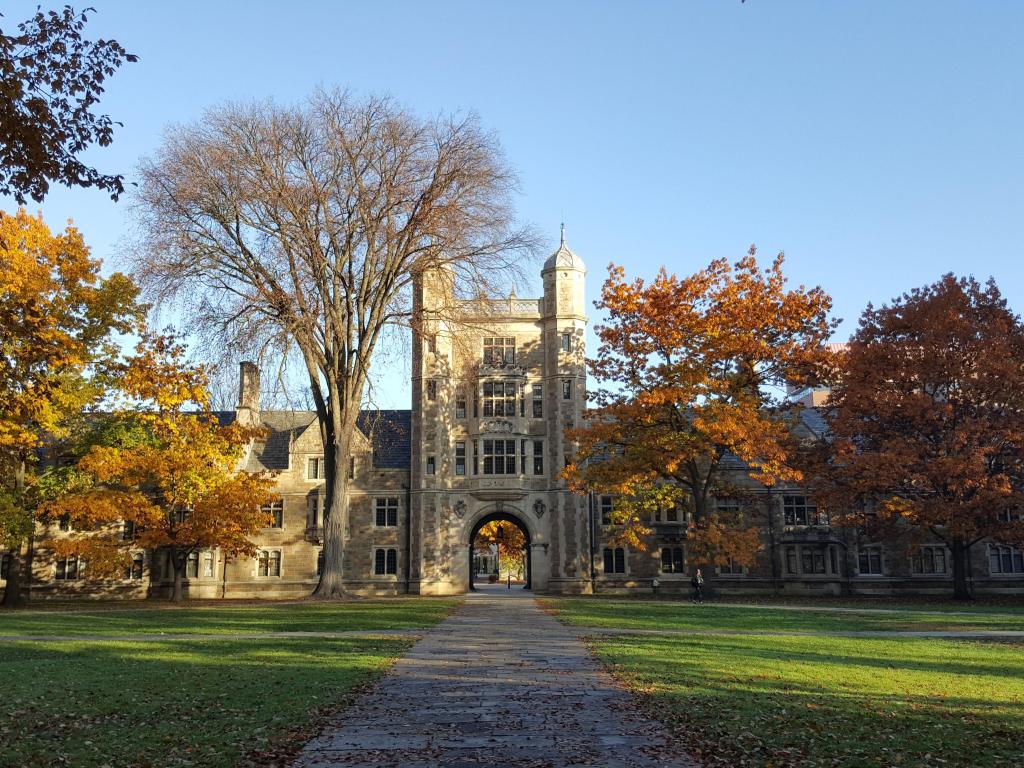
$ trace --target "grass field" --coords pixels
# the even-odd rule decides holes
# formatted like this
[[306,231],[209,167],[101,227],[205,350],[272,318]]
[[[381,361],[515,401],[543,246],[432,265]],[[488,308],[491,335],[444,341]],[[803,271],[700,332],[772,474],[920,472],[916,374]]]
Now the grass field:
[[[313,735],[318,723],[345,703],[351,694],[385,671],[413,642],[413,638],[287,638],[235,639],[228,637],[135,641],[82,638],[62,641],[10,641],[0,644],[0,766],[97,766],[218,766],[287,764],[289,753]],[[0,613],[0,635],[126,635],[157,632],[204,633],[413,629],[427,627],[443,619],[457,600],[368,600],[334,603],[270,604],[208,608],[106,609],[62,613],[48,609]]]
[[845,607],[840,611],[810,605],[773,607],[767,604],[748,607],[725,603],[710,603],[700,606],[678,601],[601,598],[547,599],[544,604],[557,608],[563,620],[572,625],[640,629],[763,631],[948,631],[1001,630],[1024,631],[1024,611],[1003,607],[965,611],[925,606],[895,606],[881,610],[871,610],[868,606]]
[[142,603],[126,606],[99,605],[92,609],[80,602],[68,611],[54,610],[52,606],[0,614],[0,636],[23,635],[130,635],[136,633],[222,634],[291,631],[329,631],[404,629],[420,629],[440,621],[459,601],[446,599],[390,598],[332,602],[316,601],[233,605],[225,607],[210,605],[179,607]]
[[[596,636],[590,642],[595,653],[622,682],[640,694],[653,715],[670,725],[688,750],[708,766],[1024,766],[1024,643],[922,638],[858,638],[827,636],[726,635],[722,636]],[[866,615],[662,604],[654,601],[593,600],[550,600],[545,603],[573,625],[649,628],[836,630],[901,627],[1019,628],[1020,616],[1007,623],[998,615],[909,614]]]

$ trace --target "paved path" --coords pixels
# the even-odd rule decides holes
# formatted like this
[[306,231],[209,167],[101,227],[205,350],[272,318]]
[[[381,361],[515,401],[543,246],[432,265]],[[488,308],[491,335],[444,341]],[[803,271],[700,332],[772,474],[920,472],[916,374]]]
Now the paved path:
[[455,613],[434,628],[370,692],[361,697],[304,749],[294,766],[304,768],[343,766],[422,768],[488,766],[547,768],[590,765],[617,768],[692,767],[692,763],[666,742],[663,727],[642,715],[632,701],[589,656],[574,632],[540,610],[531,595],[516,591],[502,595],[487,592],[471,595]]

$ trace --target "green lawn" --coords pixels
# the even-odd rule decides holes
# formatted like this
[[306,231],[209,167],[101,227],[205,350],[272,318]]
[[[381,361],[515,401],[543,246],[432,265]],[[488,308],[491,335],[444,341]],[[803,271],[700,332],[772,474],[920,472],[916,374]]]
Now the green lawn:
[[653,713],[676,730],[693,754],[709,766],[1019,766],[1024,764],[1024,646],[923,639],[896,640],[804,637],[619,637],[596,640],[595,653],[630,687],[643,693]]
[[[282,640],[224,640],[129,642],[116,641],[12,642],[0,645],[0,766],[40,766],[234,766],[249,752],[279,749],[292,740],[317,719],[317,709],[339,707],[348,693],[382,673],[413,641],[402,639],[290,639]],[[258,757],[252,763],[264,766],[270,762]]]
[[746,607],[725,603],[709,603],[699,606],[679,601],[596,598],[578,599],[548,599],[543,602],[559,611],[563,620],[572,625],[616,628],[747,631],[846,631],[873,630],[898,631],[916,630],[927,631],[1011,630],[1024,632],[1024,613],[1003,607],[965,611],[941,608],[903,607],[872,611],[867,606],[843,611],[816,610],[814,606],[806,605],[801,610],[765,605]]
[[331,631],[397,629],[417,629],[430,626],[444,618],[459,601],[450,599],[390,598],[331,602],[272,603],[225,606],[156,607],[151,603],[138,603],[128,607],[97,606],[93,611],[79,603],[70,611],[58,611],[49,606],[28,610],[0,613],[0,636],[23,635],[130,635],[134,633],[177,633],[222,634],[285,631]]
[[[640,693],[650,712],[675,730],[684,746],[707,766],[801,766],[1024,766],[1024,642],[990,642],[919,638],[855,638],[828,636],[721,635],[597,636],[590,642],[595,653],[625,685]],[[644,628],[800,630],[931,628],[1020,628],[1020,619],[992,614],[836,614],[715,606],[695,606],[646,601],[584,599],[545,601],[564,620],[575,625]]]

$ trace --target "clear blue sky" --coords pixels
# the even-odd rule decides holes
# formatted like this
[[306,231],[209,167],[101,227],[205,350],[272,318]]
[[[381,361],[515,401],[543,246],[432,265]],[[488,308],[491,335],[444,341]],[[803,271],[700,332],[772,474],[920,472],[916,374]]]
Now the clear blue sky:
[[[88,28],[90,36],[115,37],[141,59],[112,78],[101,108],[123,123],[111,147],[88,155],[102,170],[132,173],[139,157],[154,150],[166,123],[196,119],[211,103],[248,98],[298,99],[318,84],[347,86],[363,92],[388,92],[420,112],[475,111],[499,136],[523,183],[519,213],[557,242],[558,223],[565,218],[570,245],[587,261],[590,297],[597,295],[608,261],[624,263],[631,274],[650,276],[662,265],[684,274],[718,257],[738,258],[754,242],[766,258],[784,249],[792,282],[822,285],[834,298],[844,340],[867,301],[880,302],[949,271],[995,277],[1016,311],[1024,310],[1021,260],[1024,213],[1024,4],[1015,0],[807,2],[716,0],[697,2],[211,2],[137,3],[89,0],[98,10]],[[57,189],[41,207],[51,226],[73,218],[97,253],[113,267],[127,220],[126,205],[112,203],[97,191]],[[5,29],[31,14],[37,2],[4,2]],[[381,405],[407,406],[407,391],[396,384],[377,396]]]

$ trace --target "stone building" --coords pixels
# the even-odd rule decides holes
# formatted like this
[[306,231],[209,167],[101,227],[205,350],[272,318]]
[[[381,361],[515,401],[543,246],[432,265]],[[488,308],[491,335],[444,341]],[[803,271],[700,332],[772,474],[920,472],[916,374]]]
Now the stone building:
[[[609,545],[612,528],[608,523],[614,499],[606,495],[573,496],[559,475],[572,451],[564,432],[585,418],[585,265],[564,240],[542,267],[543,296],[462,301],[453,297],[446,274],[426,275],[415,287],[414,308],[419,330],[412,343],[412,410],[366,411],[361,415],[359,444],[350,457],[351,501],[344,559],[344,579],[352,593],[454,595],[471,588],[472,543],[478,529],[491,520],[509,520],[524,532],[527,543],[527,584],[536,591],[568,594],[642,591],[685,592],[694,566],[687,560],[686,509],[664,510],[654,516],[644,551]],[[765,488],[750,481],[744,465],[736,461],[726,472],[735,497],[715,500],[723,509],[741,505],[762,532],[763,546],[753,567],[722,566],[707,574],[710,587],[722,593],[844,594],[951,593],[951,560],[937,541],[916,547],[866,541],[858,530],[832,527],[829,515],[797,487]],[[217,415],[226,422],[236,419],[267,428],[265,440],[251,446],[244,461],[245,469],[275,471],[280,501],[273,506],[274,525],[260,533],[258,557],[228,560],[218,551],[197,552],[187,566],[187,596],[194,598],[245,597],[296,597],[309,594],[317,583],[323,530],[323,448],[314,412],[261,410],[258,372],[252,363],[242,363],[238,409]],[[74,594],[142,596],[168,594],[171,576],[164,553],[137,551],[122,580],[90,581],[87,566],[70,559],[57,562],[40,551],[33,560],[33,596]],[[1024,591],[1024,562],[1021,551],[983,541],[970,551],[971,588],[977,593]],[[821,440],[825,425],[814,406],[802,412],[802,436]],[[66,534],[58,530],[40,530],[37,541]]]

